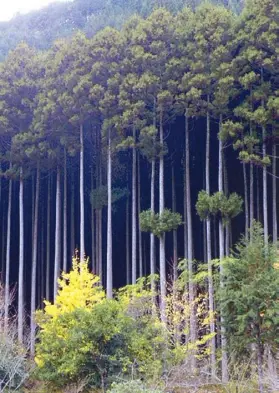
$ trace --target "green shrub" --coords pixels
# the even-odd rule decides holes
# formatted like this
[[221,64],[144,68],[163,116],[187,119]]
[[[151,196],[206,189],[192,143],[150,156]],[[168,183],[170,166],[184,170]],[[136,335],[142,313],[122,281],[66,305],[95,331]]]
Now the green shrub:
[[162,390],[147,387],[144,383],[138,380],[131,380],[133,381],[129,381],[120,383],[113,383],[110,390],[109,389],[108,393],[162,393]]

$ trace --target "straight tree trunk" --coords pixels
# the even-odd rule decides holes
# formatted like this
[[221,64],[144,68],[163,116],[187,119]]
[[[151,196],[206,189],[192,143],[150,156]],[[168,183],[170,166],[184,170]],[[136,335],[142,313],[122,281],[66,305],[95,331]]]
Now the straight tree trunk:
[[[228,378],[228,359],[226,349],[226,341],[224,325],[224,319],[222,315],[222,309],[221,312],[221,340],[222,360],[221,359],[222,366],[222,382],[227,384]],[[221,217],[219,220],[219,258],[221,263],[220,266],[220,287],[222,288],[224,287],[223,274],[223,268],[222,261],[224,258],[224,253],[225,255],[224,248],[225,244],[224,239],[224,226]],[[219,137],[219,160],[218,183],[218,191],[223,194],[223,144],[221,139]],[[216,375],[216,357],[212,357],[212,361],[214,361],[214,367],[212,367],[213,375]],[[219,127],[221,130],[222,122],[222,115],[220,115],[219,123]]]
[[24,321],[24,186],[23,173],[23,169],[24,168],[20,167],[20,174],[19,197],[19,266],[18,289],[18,339],[20,343],[23,343]]
[[[177,241],[177,230],[173,230],[173,281],[176,282],[178,275],[177,269],[178,259],[178,253],[177,246],[178,248]],[[174,165],[172,162],[172,211],[175,212],[176,212],[176,198],[175,179],[174,169]]]
[[34,214],[33,237],[32,271],[31,286],[31,306],[30,329],[30,350],[32,358],[35,354],[35,343],[36,325],[35,321],[36,301],[37,267],[38,243],[38,223],[39,205],[40,183],[40,162],[37,166],[36,183],[36,190],[35,199]]
[[[153,233],[150,233],[150,263],[151,285],[151,289],[153,294],[154,294],[156,290],[156,286],[154,276],[156,272],[155,250],[155,237]],[[150,209],[152,214],[156,213],[155,212],[155,156],[153,155],[151,162],[151,182],[150,193],[151,191],[150,198]],[[153,119],[153,125],[155,129],[156,127],[156,100],[154,97]],[[155,137],[153,141],[155,144]],[[155,302],[155,297],[154,299],[154,304]]]
[[245,218],[245,238],[248,239],[249,218],[248,201],[248,192],[247,179],[246,168],[246,164],[244,163],[242,164],[243,170],[244,189],[244,200]]
[[257,220],[259,223],[261,219],[260,216],[260,193],[259,176],[259,169],[257,166],[256,171],[256,197],[257,201],[256,202],[257,216]]
[[[11,223],[12,201],[12,181],[10,178],[9,182],[8,199],[7,222],[7,226],[6,249],[6,259],[5,282],[5,295],[4,318],[4,325],[5,331],[6,333],[8,328],[9,312],[9,308],[11,299],[10,298],[10,271],[11,237]],[[3,239],[2,246],[4,250],[4,237]],[[11,169],[11,165],[10,163],[10,167]]]
[[[264,231],[264,237],[265,245],[269,244],[268,243],[268,208],[267,181],[267,168],[265,164],[263,167],[263,211]],[[267,158],[266,157],[266,128],[264,125],[262,128],[263,149],[262,154],[263,152],[263,159]],[[264,80],[263,79],[263,69],[261,69],[261,84],[263,85]],[[263,110],[264,108],[264,99],[262,99],[261,103]]]
[[111,156],[111,132],[109,129],[108,136],[108,145],[107,168],[107,179],[108,197],[107,220],[107,284],[106,282],[107,298],[112,300],[113,294],[113,287],[112,264],[112,179]]
[[71,187],[71,258],[75,256],[75,245],[76,247],[75,238],[75,190],[74,175],[72,172]]
[[[209,302],[210,326],[210,333],[214,336],[211,340],[211,356],[212,370],[215,366],[216,347],[215,349],[215,332],[214,309],[214,293],[212,271],[212,262],[211,239],[211,225],[210,220],[208,217],[206,220],[206,234],[207,252],[208,274],[208,280]],[[206,144],[206,191],[210,196],[210,115],[208,109],[207,114],[207,121]],[[207,100],[209,102],[209,96]]]
[[[166,282],[165,245],[165,234],[162,234],[159,239],[159,243],[160,251],[159,253],[160,257],[160,286],[161,302],[160,306],[161,312],[161,318],[164,324],[166,321]],[[159,162],[159,211],[160,215],[163,213],[164,209],[164,157],[161,151]],[[160,108],[160,141],[161,149],[163,150],[164,143],[163,120],[163,110],[164,109]]]
[[1,255],[1,271],[4,272],[5,266],[5,234],[6,230],[5,225],[5,220],[3,216],[2,221],[2,236],[1,240],[3,242],[0,244],[4,245],[2,246]]
[[132,154],[132,284],[136,284],[137,274],[137,227],[136,216],[137,212],[136,199],[136,146],[135,148],[136,140],[136,130],[134,126],[133,131],[133,136],[134,144]]
[[130,215],[129,208],[129,196],[127,196],[126,207],[126,284],[129,285],[130,283],[130,241],[130,236],[129,217],[129,213]]
[[276,243],[278,238],[277,219],[277,197],[276,180],[277,176],[276,159],[276,155],[277,151],[276,146],[276,141],[273,142],[272,153],[272,157],[273,155],[272,162],[272,175],[273,173],[272,182],[272,207],[273,213],[272,211],[273,221],[273,241],[274,245]]
[[96,275],[100,276],[99,269],[99,212],[100,214],[99,209],[96,209],[96,214],[95,212],[96,220],[96,228],[95,235],[96,253]]
[[49,174],[48,181],[48,186],[47,207],[47,232],[46,237],[47,235],[46,244],[46,293],[46,300],[50,301],[50,241],[51,221],[51,217],[50,213],[51,205],[51,177]]
[[[194,303],[195,297],[195,287],[193,281],[193,246],[192,223],[191,196],[191,192],[190,165],[190,157],[189,134],[189,120],[187,110],[185,112],[185,180],[186,202],[186,210],[185,214],[187,229],[186,237],[187,245],[187,251],[189,279],[189,291],[190,313],[190,338],[192,344],[196,341],[196,326],[195,307]],[[195,367],[195,364],[192,365]]]
[[[264,240],[266,245],[268,242],[268,213],[267,208],[268,210],[267,204],[268,206],[267,185],[267,168],[264,164],[263,171],[263,204],[264,232]],[[266,131],[265,127],[262,128],[263,144],[263,158],[267,157],[266,156],[266,140],[265,142],[266,135]]]
[[[252,163],[250,163],[250,228],[251,230],[253,226],[254,214],[254,168]],[[251,111],[253,110],[252,97],[252,89],[250,89]],[[252,136],[252,124],[250,120],[250,136]]]
[[55,301],[57,293],[58,287],[58,283],[57,281],[60,273],[61,263],[61,171],[59,165],[57,167],[56,190],[56,209],[55,232],[55,249],[54,272],[54,276],[53,297]]
[[64,192],[63,211],[63,271],[67,273],[67,259],[68,255],[67,254],[67,160],[66,149],[64,149]]
[[[96,250],[95,243],[95,212],[93,203],[91,203],[91,247],[92,269],[93,273],[96,274],[96,265],[95,248]],[[91,195],[94,189],[94,182],[93,169],[93,165],[92,163],[91,176]]]
[[185,152],[185,161],[184,180],[184,193],[183,204],[184,214],[184,225],[183,223],[184,229],[183,237],[184,247],[184,257],[188,262],[188,248],[187,229],[187,198],[186,179],[186,150]]
[[[153,233],[150,233],[150,265],[151,283],[151,287],[152,293],[155,293],[156,288],[154,287],[156,286],[154,276],[156,272],[155,253],[155,237]],[[151,209],[151,213],[155,214],[155,159],[153,158],[151,162]]]
[[140,226],[140,222],[139,218],[141,210],[141,188],[140,169],[140,155],[138,152],[138,171],[137,175],[138,193],[138,238],[139,258],[139,276],[142,277],[143,277],[143,263],[142,244],[142,234]]
[[84,134],[83,126],[81,123],[80,128],[80,261],[84,260],[85,256],[85,232],[84,234],[85,228],[84,207]]
[[[103,221],[102,219],[103,215],[103,211],[102,206],[99,210],[99,214],[98,221],[99,219],[98,228],[98,246],[99,250],[98,251],[99,259],[98,263],[99,267],[98,268],[100,279],[100,284],[103,285],[103,248],[102,250],[103,242],[103,233],[102,235],[103,227]],[[99,177],[99,185],[101,188],[102,184],[102,160],[101,149],[100,151],[100,158]],[[101,141],[100,143],[100,150],[101,148]]]

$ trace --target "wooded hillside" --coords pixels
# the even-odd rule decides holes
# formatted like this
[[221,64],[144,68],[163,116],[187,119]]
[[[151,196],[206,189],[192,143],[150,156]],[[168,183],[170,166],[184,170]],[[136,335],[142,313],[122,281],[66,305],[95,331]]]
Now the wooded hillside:
[[[60,271],[68,272],[74,253],[82,260],[88,256],[90,269],[99,277],[108,299],[112,299],[114,288],[130,283],[135,285],[138,278],[151,274],[151,289],[156,290],[155,274],[159,274],[160,317],[164,324],[167,320],[168,284],[185,271],[190,313],[189,339],[193,346],[197,339],[197,322],[193,305],[197,294],[196,272],[204,276],[207,295],[208,326],[211,370],[215,374],[219,348],[222,360],[222,381],[228,380],[227,340],[243,328],[234,327],[231,316],[240,304],[231,308],[216,297],[215,272],[222,291],[228,277],[238,277],[225,288],[233,291],[240,276],[232,268],[216,265],[215,259],[222,261],[231,254],[234,244],[243,236],[238,252],[239,267],[248,265],[254,261],[268,263],[266,272],[277,274],[271,240],[276,246],[278,235],[277,213],[278,167],[277,154],[279,107],[279,9],[277,0],[247,0],[246,6],[239,17],[227,8],[206,2],[194,10],[187,7],[176,13],[158,7],[147,17],[133,16],[118,30],[108,26],[90,38],[80,31],[69,40],[58,39],[48,51],[39,51],[23,42],[10,52],[0,65],[1,227],[1,277],[6,287],[4,315],[8,319],[10,308],[9,286],[16,283],[18,318],[18,339],[23,342],[25,317],[30,314],[31,350],[34,354],[35,336],[35,310],[41,307],[43,299],[56,300]],[[273,323],[263,327],[263,335],[269,344],[274,338]],[[265,317],[271,300],[262,311],[249,312],[244,318]],[[259,248],[250,250],[254,237]],[[252,276],[241,275],[249,285]],[[226,329],[220,328],[226,315]],[[260,340],[260,356],[264,345]],[[270,300],[277,296],[273,290]],[[219,339],[214,338],[218,329]]]

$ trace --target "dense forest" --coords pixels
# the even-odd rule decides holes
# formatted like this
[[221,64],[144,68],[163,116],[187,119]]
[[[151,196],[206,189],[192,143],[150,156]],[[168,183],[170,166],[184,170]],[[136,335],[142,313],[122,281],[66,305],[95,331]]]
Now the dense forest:
[[[56,2],[41,10],[31,12],[25,15],[18,15],[8,22],[0,22],[0,59],[4,58],[10,49],[14,49],[17,44],[23,41],[39,49],[45,49],[50,47],[54,40],[59,38],[71,36],[81,29],[91,38],[96,32],[105,27],[110,26],[116,28],[120,28],[132,15],[136,14],[145,17],[151,13],[156,6],[164,7],[175,13],[187,5],[195,9],[203,0],[111,0],[67,0],[61,3]],[[239,13],[243,6],[243,0],[213,0],[217,4],[223,4],[235,12]]]
[[[0,293],[1,329],[7,333],[11,319],[19,345],[23,345],[30,331],[30,356],[37,354],[38,377],[60,388],[68,381],[78,384],[84,376],[82,388],[98,384],[104,391],[119,371],[135,374],[150,381],[167,376],[174,381],[187,370],[204,383],[229,384],[235,364],[245,380],[252,380],[256,366],[259,393],[277,390],[279,269],[277,251],[278,227],[277,219],[279,98],[279,5],[277,0],[248,0],[240,14],[236,14],[237,2],[221,5],[206,2],[196,7],[182,7],[184,2],[170,2],[172,9],[138,1],[129,2],[123,15],[121,3],[80,1],[54,5],[38,13],[18,17],[2,27],[3,37],[22,20],[45,34],[46,42],[35,35],[11,49],[0,65],[0,207],[1,227],[0,250]],[[101,29],[110,6],[121,7],[110,15],[118,29],[109,26]],[[114,392],[144,391],[139,385]],[[52,35],[34,23],[34,19],[45,23]],[[68,6],[70,10],[64,25],[60,21]],[[0,361],[0,388],[11,381],[1,377]],[[54,39],[81,29],[69,38]],[[79,354],[74,353],[79,344],[84,346]],[[40,326],[36,349],[36,325]],[[100,344],[98,348],[89,346],[92,341]],[[109,351],[105,361],[100,354]],[[191,376],[186,389],[192,388]],[[93,378],[88,369],[96,370]],[[35,48],[37,38],[42,45]]]

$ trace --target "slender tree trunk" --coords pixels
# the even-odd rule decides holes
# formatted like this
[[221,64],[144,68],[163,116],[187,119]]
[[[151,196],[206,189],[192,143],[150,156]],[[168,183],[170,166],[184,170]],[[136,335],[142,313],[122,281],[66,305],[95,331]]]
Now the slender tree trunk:
[[[103,248],[102,250],[103,244],[103,233],[102,235],[103,227],[103,219],[102,221],[103,213],[103,209],[101,208],[99,209],[98,220],[98,249],[99,247],[98,253],[99,259],[98,264],[98,268],[100,280],[100,284],[103,285]],[[100,188],[102,185],[102,160],[100,163]]]
[[250,227],[251,229],[253,225],[254,215],[254,170],[253,165],[254,164],[250,163]]
[[[166,281],[165,246],[165,234],[162,234],[159,239],[160,253],[160,283],[161,305],[161,318],[164,324],[166,321],[166,305],[165,301],[166,295]],[[161,152],[159,162],[159,212],[161,216],[164,210],[164,160],[163,152]],[[164,143],[163,120],[163,110],[164,109],[160,108],[160,141],[161,149],[163,150]]]
[[[95,275],[96,273],[96,265],[95,248],[96,250],[95,243],[95,213],[94,208],[93,201],[91,201],[91,250],[92,266],[92,270]],[[92,163],[91,176],[91,196],[94,189],[94,182],[93,169],[93,165]]]
[[1,258],[1,270],[3,274],[5,267],[5,234],[6,230],[5,225],[5,220],[3,216],[2,221],[2,236],[1,241],[2,239],[2,243]]
[[106,288],[107,292],[107,298],[110,299],[113,297],[113,287],[112,264],[112,188],[111,190],[112,185],[112,181],[111,176],[112,178],[111,157],[111,132],[109,129],[108,136],[108,145],[107,168],[107,179],[108,197],[107,220],[107,284]]
[[[9,182],[8,199],[7,222],[7,226],[6,249],[6,260],[5,283],[5,294],[4,325],[5,331],[6,333],[8,328],[9,312],[9,308],[11,299],[10,298],[10,271],[11,237],[11,222],[12,200],[12,181],[10,178]],[[4,250],[4,237],[3,239],[2,246]],[[11,169],[11,165],[10,163],[10,167]]]
[[256,171],[256,200],[257,198],[256,205],[257,217],[257,221],[260,222],[260,193],[259,176],[259,169],[257,166]]
[[75,255],[75,245],[76,247],[75,240],[75,190],[74,175],[72,172],[71,187],[71,257],[74,257]]
[[[263,171],[263,208],[264,228],[264,239],[266,245],[268,242],[268,210],[267,212],[268,207],[267,184],[267,168],[264,164]],[[266,140],[265,142],[266,135],[266,131],[265,127],[262,128],[263,144],[263,158],[267,157],[266,156]]]
[[[189,276],[189,290],[190,312],[190,338],[192,344],[196,341],[196,326],[195,307],[194,303],[195,295],[195,289],[193,281],[193,246],[192,223],[191,198],[191,194],[190,163],[190,157],[189,134],[189,122],[187,110],[185,112],[185,180],[186,202],[186,213],[187,235],[186,233],[187,245],[188,268]],[[194,368],[197,365],[193,364]]]
[[51,221],[51,217],[50,213],[51,205],[51,178],[49,174],[48,181],[48,186],[47,207],[47,232],[46,237],[47,235],[46,244],[46,294],[46,300],[50,301],[50,241]]
[[100,214],[99,209],[96,209],[96,214],[95,212],[96,218],[96,230],[95,234],[96,252],[96,275],[100,276],[99,269],[99,212]]
[[80,128],[80,261],[84,260],[85,256],[85,235],[84,230],[85,232],[84,204],[84,134],[83,126],[81,123]]
[[[254,214],[254,170],[253,165],[254,164],[250,163],[250,228],[251,230],[253,226]],[[251,112],[253,108],[252,99],[252,88],[250,91],[251,108]],[[253,132],[252,128],[252,124],[250,120],[250,135],[251,137]]]
[[127,285],[130,284],[130,261],[130,236],[129,217],[129,213],[130,215],[129,208],[129,196],[127,196],[126,207],[126,283]]
[[[176,282],[178,275],[177,269],[178,257],[178,253],[177,246],[178,248],[177,239],[177,230],[173,230],[173,278],[174,282]],[[176,193],[174,168],[174,164],[172,162],[172,211],[175,212],[176,212]]]
[[56,209],[55,232],[55,250],[54,273],[54,278],[53,297],[55,301],[57,293],[58,287],[58,283],[57,281],[58,279],[61,266],[61,171],[59,165],[57,167],[56,191]]
[[[208,280],[209,302],[210,326],[210,333],[214,336],[215,334],[214,306],[214,293],[212,271],[212,262],[211,239],[211,225],[210,220],[208,217],[206,220],[206,232],[207,252],[208,274]],[[210,115],[208,109],[207,114],[207,122],[206,143],[206,191],[210,196]],[[215,337],[211,338],[211,356],[212,368],[215,369],[215,358],[216,354],[215,341]],[[208,105],[209,103],[209,96],[208,98]]]
[[[222,310],[221,313],[221,338],[222,360],[222,382],[225,383],[228,381],[228,359],[226,349],[226,341],[224,323],[224,319],[222,315]],[[222,261],[224,258],[224,228],[223,223],[221,217],[219,220],[219,258],[221,263],[220,266],[220,285],[222,289],[224,287],[223,274],[223,268]],[[223,194],[223,144],[221,139],[219,137],[219,161],[218,184],[218,191]],[[220,116],[219,123],[219,128],[221,128],[223,119],[221,114]],[[216,364],[215,362],[214,369],[214,376],[216,372]],[[214,361],[216,362],[215,358]]]
[[[151,279],[151,288],[153,293],[155,293],[156,288],[154,287],[156,286],[154,276],[156,272],[155,251],[155,237],[153,233],[150,233],[150,273],[152,278]],[[154,215],[155,211],[155,159],[153,158],[151,162],[151,211]]]
[[186,179],[186,150],[185,152],[185,160],[184,179],[184,197],[183,201],[184,217],[184,225],[183,223],[184,229],[183,237],[184,247],[184,257],[188,262],[188,247],[187,228],[187,198]]
[[[156,290],[156,286],[154,276],[156,271],[155,250],[155,237],[153,233],[150,233],[150,263],[151,285],[151,289],[153,294],[154,294]],[[156,213],[155,212],[155,158],[153,155],[151,162],[151,182],[150,193],[151,191],[150,200],[150,209],[152,214]],[[154,97],[153,119],[153,125],[155,129],[156,127],[156,100]],[[155,296],[154,298],[154,304],[155,302]],[[152,141],[155,143],[155,140]]]
[[273,144],[272,150],[272,154],[273,158],[272,159],[272,172],[273,176],[272,181],[272,207],[273,213],[272,211],[273,221],[273,241],[274,245],[276,243],[278,238],[277,219],[277,197],[276,180],[277,176],[276,159],[276,155],[277,151],[276,146],[276,141],[274,141]]
[[21,344],[23,342],[24,322],[24,186],[23,173],[23,169],[24,168],[20,167],[20,174],[19,197],[19,267],[18,290],[18,339]]
[[247,179],[246,168],[246,164],[244,163],[242,164],[243,170],[244,188],[244,200],[245,218],[245,238],[248,239],[249,218],[248,201],[248,192]]
[[31,286],[31,310],[30,331],[31,335],[30,340],[30,348],[31,356],[33,357],[35,353],[35,343],[36,325],[35,321],[36,301],[36,289],[37,279],[36,281],[37,273],[37,266],[38,244],[38,223],[39,205],[40,183],[40,164],[39,162],[37,167],[36,184],[36,190],[35,199],[34,214],[33,237],[32,271]]
[[139,276],[142,277],[143,277],[143,264],[142,245],[142,233],[141,231],[139,218],[141,210],[141,188],[140,169],[140,155],[138,152],[138,171],[137,175],[138,193],[138,230],[139,232],[138,237],[139,259]]
[[46,232],[45,223],[45,207],[44,205],[41,209],[42,221],[40,235],[40,239],[39,243],[40,247],[40,257],[39,255],[40,261],[40,265],[39,263],[40,268],[39,275],[38,274],[40,285],[40,289],[37,302],[40,308],[43,308],[43,301],[45,298],[45,283],[46,279],[45,274],[46,269],[45,264],[45,243],[46,235],[45,237]]
[[[137,211],[136,204],[136,148],[137,147],[133,146],[132,157],[132,284],[136,284],[137,274],[137,232],[136,211]],[[134,146],[136,143],[136,131],[134,126],[133,130],[133,134]]]
[[64,193],[63,212],[63,271],[67,273],[67,256],[68,258],[67,251],[67,160],[66,149],[64,149]]
[[[265,245],[269,244],[268,243],[268,208],[267,181],[267,168],[265,164],[263,167],[263,211],[264,231],[264,237]],[[263,149],[262,154],[263,152],[263,159],[267,158],[266,157],[266,128],[264,125],[262,128]],[[263,85],[264,81],[263,76],[263,69],[261,69],[261,84]],[[264,111],[264,99],[262,99],[261,104]]]

